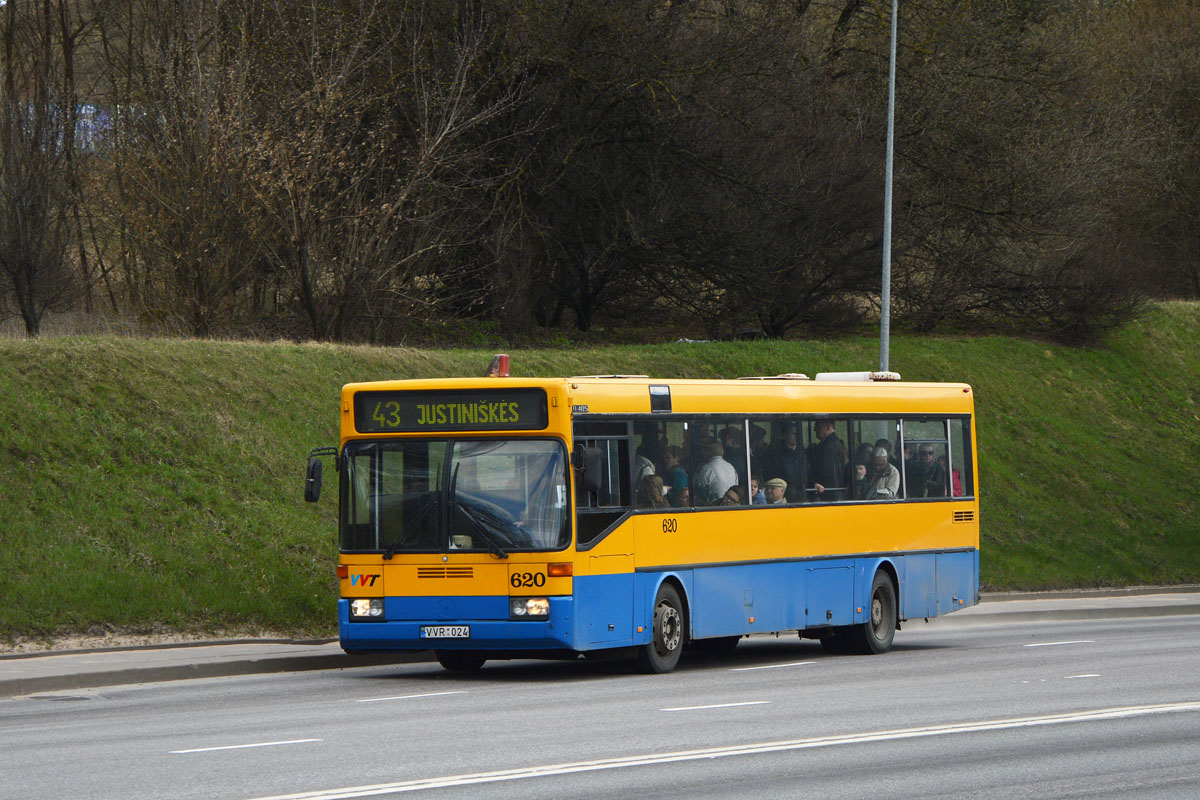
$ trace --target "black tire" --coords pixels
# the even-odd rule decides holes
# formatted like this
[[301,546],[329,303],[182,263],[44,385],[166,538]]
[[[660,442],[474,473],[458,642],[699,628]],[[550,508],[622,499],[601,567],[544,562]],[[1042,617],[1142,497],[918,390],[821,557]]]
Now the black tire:
[[435,650],[434,653],[437,660],[445,670],[456,672],[473,672],[479,670],[486,661],[486,657],[478,652],[470,651]]
[[889,575],[881,570],[875,575],[871,589],[869,615],[866,621],[849,629],[848,643],[852,652],[865,655],[886,653],[890,647],[896,631],[897,617],[897,605],[895,589]]
[[734,636],[718,637],[694,640],[689,644],[690,648],[698,652],[709,654],[726,654],[731,652],[736,648],[742,637],[739,634]]
[[653,615],[653,625],[651,642],[640,647],[638,651],[638,666],[641,672],[652,674],[660,674],[672,671],[678,664],[685,640],[685,627],[681,601],[677,591],[670,583],[664,583],[657,593]]

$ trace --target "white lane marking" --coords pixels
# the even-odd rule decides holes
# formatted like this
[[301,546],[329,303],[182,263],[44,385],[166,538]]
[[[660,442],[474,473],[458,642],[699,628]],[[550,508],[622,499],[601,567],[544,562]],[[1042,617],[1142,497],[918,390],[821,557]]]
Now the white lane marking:
[[737,668],[733,668],[729,671],[748,671],[783,668],[794,667],[809,665],[817,663],[812,661],[807,661],[803,662],[796,662],[781,664],[776,664],[760,666]]
[[1078,674],[1080,675],[1064,676],[1068,679],[1078,679],[1097,678],[1102,677],[1098,674]]
[[313,738],[311,739],[305,739],[281,741],[255,743],[235,745],[199,748],[168,751],[172,754],[180,754],[206,752],[239,749],[253,748],[305,743],[320,742],[324,740]]
[[685,707],[664,708],[659,710],[665,712],[672,712],[702,710],[735,707],[767,704],[771,701],[748,701],[746,702],[741,702]]
[[464,691],[445,691],[440,692],[388,697],[360,699],[356,702],[365,703],[423,698],[460,694]]
[[1137,717],[1169,713],[1200,711],[1200,702],[1177,703],[1107,708],[1072,713],[950,724],[884,731],[651,754],[448,776],[256,798],[254,800],[340,800],[437,788],[444,788],[576,773],[737,756],[953,734]]
[[1023,645],[1023,647],[1031,648],[1034,647],[1040,647],[1064,645],[1068,645],[1084,643],[1094,643],[1095,640],[1075,640],[1071,641],[1066,641],[1042,643],[1036,643]]

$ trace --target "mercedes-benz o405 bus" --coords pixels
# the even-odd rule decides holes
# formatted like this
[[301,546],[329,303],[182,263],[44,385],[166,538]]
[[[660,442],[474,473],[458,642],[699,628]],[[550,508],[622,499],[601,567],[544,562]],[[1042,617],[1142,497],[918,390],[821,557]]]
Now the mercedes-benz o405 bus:
[[647,673],[672,671],[686,645],[727,650],[751,634],[795,632],[833,652],[884,653],[904,621],[938,616],[977,603],[979,580],[979,505],[972,390],[968,385],[902,382],[891,373],[839,373],[810,379],[796,375],[734,380],[679,380],[617,375],[557,378],[484,377],[351,383],[341,389],[340,447],[312,451],[305,496],[314,502],[320,494],[321,456],[333,456],[338,474],[340,598],[338,608],[340,646],[353,653],[431,650],[449,670],[477,670],[487,659],[576,656],[604,651],[628,652]]

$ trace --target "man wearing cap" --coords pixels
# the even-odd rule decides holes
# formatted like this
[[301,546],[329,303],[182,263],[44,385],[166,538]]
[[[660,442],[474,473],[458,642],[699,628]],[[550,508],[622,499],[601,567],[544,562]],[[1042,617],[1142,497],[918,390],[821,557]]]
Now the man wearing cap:
[[787,487],[787,482],[780,478],[771,478],[764,484],[764,489],[767,505],[778,504],[786,504],[785,494]]
[[900,477],[899,471],[889,463],[887,449],[878,446],[873,452],[873,461],[868,474],[868,482],[864,500],[881,500],[896,499],[899,493]]

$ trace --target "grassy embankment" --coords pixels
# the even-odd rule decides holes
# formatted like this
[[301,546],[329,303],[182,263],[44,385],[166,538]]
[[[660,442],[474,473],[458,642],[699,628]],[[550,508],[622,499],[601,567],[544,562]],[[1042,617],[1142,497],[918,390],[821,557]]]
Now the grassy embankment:
[[[35,341],[0,340],[0,638],[60,635],[102,626],[130,631],[270,631],[327,636],[333,628],[336,492],[315,507],[301,502],[303,459],[310,446],[335,444],[339,385],[350,380],[481,374],[491,352],[104,338],[64,338]],[[895,338],[891,363],[909,380],[967,380],[977,389],[983,520],[983,581],[988,589],[1027,589],[1200,582],[1200,527],[1194,466],[1200,455],[1200,304],[1163,304],[1097,349],[1076,349],[1007,338]],[[545,375],[617,371],[669,377],[701,377],[870,368],[878,360],[876,338],[830,342],[698,343],[513,352],[514,374]]]

